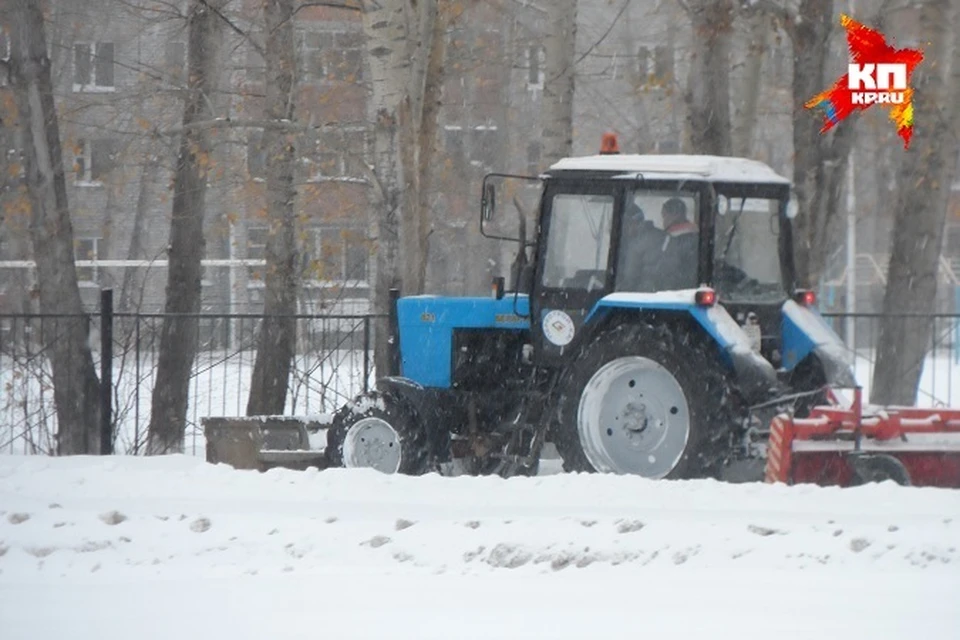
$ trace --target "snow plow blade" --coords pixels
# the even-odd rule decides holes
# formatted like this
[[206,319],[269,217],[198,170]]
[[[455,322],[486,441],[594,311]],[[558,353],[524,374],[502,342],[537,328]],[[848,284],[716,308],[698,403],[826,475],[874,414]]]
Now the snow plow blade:
[[866,483],[890,480],[903,485],[960,488],[960,409],[922,409],[911,407],[863,407],[861,388],[856,388],[851,406],[816,406],[805,419],[793,417],[788,414],[778,414],[771,422],[765,468],[765,482],[793,484],[810,483],[826,486],[854,486]]

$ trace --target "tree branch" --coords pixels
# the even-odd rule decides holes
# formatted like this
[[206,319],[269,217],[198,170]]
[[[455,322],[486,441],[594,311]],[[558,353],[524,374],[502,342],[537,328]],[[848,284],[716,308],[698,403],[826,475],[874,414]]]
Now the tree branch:
[[200,129],[268,129],[293,132],[302,132],[321,129],[326,126],[334,126],[338,123],[332,122],[312,125],[300,122],[292,121],[262,120],[236,120],[229,118],[215,118],[190,123],[185,125],[162,130],[155,130],[155,135],[168,136],[176,136],[188,131]]
[[217,8],[213,6],[206,0],[199,0],[199,2],[210,10],[216,15],[232,30],[244,38],[263,58],[265,55],[264,49],[246,32],[241,29]]
[[793,37],[797,14],[787,6],[774,0],[741,0],[740,7],[744,14],[749,15],[753,13],[762,13],[776,18],[782,25],[784,30],[792,40]]
[[344,4],[339,2],[325,1],[311,1],[303,3],[296,8],[293,13],[294,16],[302,9],[313,7],[325,7],[349,10],[351,11],[362,12],[363,10],[361,6],[356,4]]

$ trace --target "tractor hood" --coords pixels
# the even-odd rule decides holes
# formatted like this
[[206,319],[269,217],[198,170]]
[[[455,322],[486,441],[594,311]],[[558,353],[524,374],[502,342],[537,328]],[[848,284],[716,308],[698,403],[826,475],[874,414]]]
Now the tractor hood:
[[450,297],[427,295],[403,297],[397,301],[397,310],[400,333],[401,374],[426,387],[447,388],[451,385],[454,335],[455,330],[470,329],[495,329],[511,331],[521,331],[529,328],[529,298],[525,295],[508,294],[499,300],[491,297]]

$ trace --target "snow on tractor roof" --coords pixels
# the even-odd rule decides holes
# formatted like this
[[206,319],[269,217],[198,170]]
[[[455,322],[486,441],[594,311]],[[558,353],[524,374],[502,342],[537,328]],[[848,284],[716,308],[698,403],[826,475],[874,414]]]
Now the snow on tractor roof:
[[790,181],[777,173],[764,163],[746,158],[702,155],[651,155],[629,154],[603,154],[591,156],[564,158],[550,167],[548,171],[605,171],[629,174],[642,174],[649,178],[693,177],[712,182],[780,184],[789,185]]

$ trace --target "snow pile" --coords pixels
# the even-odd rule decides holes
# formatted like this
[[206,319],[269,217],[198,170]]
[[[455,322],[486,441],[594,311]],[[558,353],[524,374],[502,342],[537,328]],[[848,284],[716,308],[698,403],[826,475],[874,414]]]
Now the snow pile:
[[[879,485],[846,490],[710,482],[653,482],[631,477],[564,475],[509,479],[387,476],[364,470],[246,472],[180,455],[161,458],[46,458],[0,457],[0,629],[4,638],[53,637],[67,623],[82,637],[205,637],[317,637],[321,628],[337,637],[446,638],[481,637],[634,637],[639,628],[662,637],[683,637],[749,616],[781,625],[785,615],[798,637],[851,624],[852,637],[913,637],[919,619],[927,625],[924,638],[948,638],[960,625],[954,594],[960,589],[960,492]],[[799,600],[815,602],[823,617],[796,612]],[[751,624],[730,633],[737,638],[765,636]],[[156,611],[176,612],[172,620],[156,621]],[[270,615],[277,602],[287,617]]]

